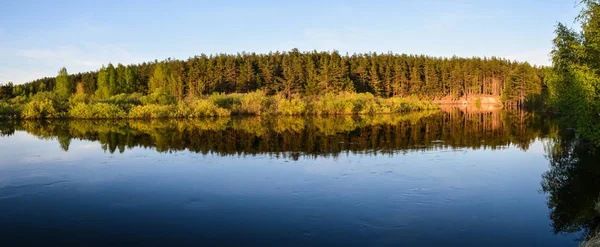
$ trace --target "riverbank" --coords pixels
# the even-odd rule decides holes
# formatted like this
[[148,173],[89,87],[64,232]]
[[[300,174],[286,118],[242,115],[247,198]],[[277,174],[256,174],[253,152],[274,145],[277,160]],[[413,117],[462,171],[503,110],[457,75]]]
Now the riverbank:
[[82,119],[144,119],[214,117],[238,115],[282,115],[286,116],[301,115],[366,115],[400,113],[414,111],[438,109],[438,105],[430,101],[421,100],[415,97],[397,97],[385,98],[377,97],[369,93],[342,93],[308,97],[285,97],[281,95],[270,96],[260,91],[248,93],[216,94],[198,97],[189,96],[178,101],[162,90],[149,95],[133,94],[122,94],[100,100],[92,98],[82,94],[76,94],[68,98],[62,98],[57,94],[51,92],[39,93],[30,98],[16,98],[8,102],[0,103],[0,118],[9,119],[44,119],[59,118]]

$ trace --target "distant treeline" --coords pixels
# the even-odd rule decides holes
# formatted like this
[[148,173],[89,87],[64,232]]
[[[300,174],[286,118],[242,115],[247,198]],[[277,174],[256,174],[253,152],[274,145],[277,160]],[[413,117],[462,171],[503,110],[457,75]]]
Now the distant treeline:
[[[513,103],[522,102],[532,96],[540,94],[545,82],[545,68],[494,57],[488,58],[443,58],[420,55],[365,53],[367,54],[340,55],[337,51],[329,52],[302,52],[295,49],[288,52],[279,52],[264,54],[249,53],[206,55],[195,56],[185,60],[174,60],[170,59],[134,65],[109,64],[96,71],[69,75],[67,85],[58,85],[73,93],[78,89],[97,99],[104,99],[123,93],[135,93],[150,94],[159,90],[164,90],[180,101],[188,95],[198,96],[215,93],[245,93],[260,90],[268,95],[281,94],[288,98],[299,96],[311,96],[343,92],[370,93],[378,97],[415,96],[428,99],[457,98],[480,94],[502,96],[504,102]],[[56,90],[56,78],[44,78],[20,85],[6,84],[0,88],[0,99],[6,99],[18,96],[31,96],[39,92]]]

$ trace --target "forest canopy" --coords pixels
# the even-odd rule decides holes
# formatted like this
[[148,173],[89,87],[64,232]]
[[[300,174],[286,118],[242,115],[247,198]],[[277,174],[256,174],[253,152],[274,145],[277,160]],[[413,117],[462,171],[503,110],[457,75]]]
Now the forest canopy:
[[583,8],[576,20],[581,27],[579,32],[561,23],[557,25],[553,42],[554,46],[552,53],[553,66],[548,83],[548,103],[556,110],[563,113],[577,128],[578,132],[588,139],[600,145],[600,0],[585,0],[581,2]]
[[198,96],[215,93],[245,93],[260,90],[268,95],[281,94],[288,98],[296,96],[312,96],[343,92],[370,93],[378,97],[411,96],[427,99],[437,99],[446,97],[452,99],[480,94],[498,96],[502,96],[505,102],[517,102],[541,92],[545,78],[544,69],[528,64],[494,57],[488,58],[443,58],[420,55],[366,53],[366,54],[341,55],[338,51],[328,52],[302,52],[295,49],[287,52],[277,52],[265,54],[248,53],[205,55],[194,56],[186,60],[174,60],[170,59],[133,65],[114,65],[110,63],[96,71],[70,75],[66,84],[63,79],[65,70],[57,78],[44,78],[20,85],[6,84],[0,90],[0,99],[6,99],[19,96],[31,96],[39,92],[57,90],[64,94],[65,90],[75,93],[78,87],[81,92],[99,99],[104,99],[123,93],[134,93],[149,94],[163,90],[179,101],[189,95]]

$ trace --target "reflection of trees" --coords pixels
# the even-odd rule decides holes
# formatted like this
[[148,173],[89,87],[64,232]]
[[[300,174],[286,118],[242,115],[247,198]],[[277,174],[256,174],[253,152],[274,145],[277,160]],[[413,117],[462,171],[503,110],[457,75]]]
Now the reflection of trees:
[[600,186],[600,153],[597,147],[578,139],[572,131],[568,133],[563,133],[546,146],[546,150],[550,164],[550,170],[543,174],[542,187],[543,192],[548,194],[548,206],[550,210],[550,217],[555,233],[566,233],[583,232],[583,238],[588,240],[596,235],[599,230],[600,216],[599,212]]
[[96,141],[100,142],[105,151],[114,152],[138,146],[153,148],[160,152],[183,150],[202,153],[216,153],[224,155],[269,153],[286,156],[313,155],[337,155],[346,152],[391,153],[398,150],[417,150],[440,148],[501,148],[511,145],[517,145],[525,150],[536,137],[550,133],[554,129],[541,116],[528,112],[524,117],[504,112],[485,112],[467,113],[456,110],[444,112],[416,112],[400,115],[319,117],[306,118],[294,117],[211,118],[184,120],[170,119],[147,121],[82,120],[64,121],[29,121],[19,122],[15,127],[42,138],[58,137],[61,146],[66,151],[72,138]]
[[0,121],[0,137],[3,136],[9,136],[15,133],[15,124],[11,122],[5,121]]

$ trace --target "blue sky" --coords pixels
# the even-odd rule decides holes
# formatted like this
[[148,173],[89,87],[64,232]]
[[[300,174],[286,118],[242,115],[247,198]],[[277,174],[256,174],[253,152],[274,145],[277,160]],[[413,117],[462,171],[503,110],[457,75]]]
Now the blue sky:
[[456,1],[452,0],[342,1],[313,0],[297,1],[124,1],[45,1],[7,0],[0,9],[0,84],[12,81],[18,84],[46,76],[55,76],[60,67],[66,66],[70,73],[95,70],[108,62],[125,64],[164,59],[169,57],[183,59],[202,53],[268,52],[278,50],[288,50],[295,47],[301,50],[338,50],[343,53],[368,52],[387,52],[444,56],[499,56],[540,65],[549,65],[549,54],[555,24],[560,21],[572,26],[578,11],[573,0],[556,0]]

